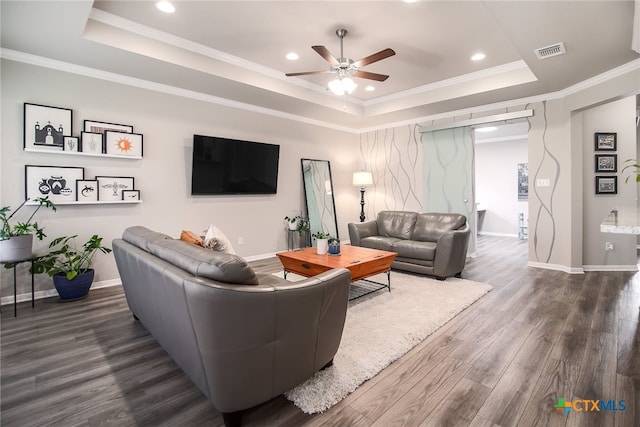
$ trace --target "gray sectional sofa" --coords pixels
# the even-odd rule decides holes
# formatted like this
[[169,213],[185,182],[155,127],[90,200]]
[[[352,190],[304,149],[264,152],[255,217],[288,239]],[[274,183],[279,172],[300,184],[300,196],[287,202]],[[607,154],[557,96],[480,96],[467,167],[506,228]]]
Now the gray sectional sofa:
[[432,275],[441,280],[453,276],[460,277],[465,265],[470,232],[465,216],[460,214],[446,213],[420,213],[404,211],[380,211],[377,216],[376,220],[360,223],[348,223],[348,228],[350,239],[352,245],[394,252],[398,254],[393,263],[392,268],[425,274]]
[[241,411],[267,401],[309,378],[317,371],[330,364],[340,344],[347,308],[350,273],[347,269],[336,269],[296,283],[291,283],[270,274],[256,274],[244,260],[237,256],[200,247],[139,226],[126,228],[121,239],[113,240],[113,250],[128,304],[135,318],[143,324],[181,369],[223,415],[226,426],[240,424]]

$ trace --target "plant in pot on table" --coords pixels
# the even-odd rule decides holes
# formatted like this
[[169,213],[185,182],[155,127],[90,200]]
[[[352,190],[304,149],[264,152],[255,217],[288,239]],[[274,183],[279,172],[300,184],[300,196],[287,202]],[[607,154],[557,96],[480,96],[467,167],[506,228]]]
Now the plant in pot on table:
[[312,237],[316,239],[317,243],[317,248],[316,253],[322,255],[327,254],[330,234],[322,231],[319,231],[312,234]]
[[56,205],[47,197],[42,197],[32,200],[38,205],[26,221],[22,222],[16,220],[12,226],[11,220],[18,212],[30,200],[27,199],[16,209],[12,213],[10,205],[0,208],[0,262],[5,263],[5,268],[12,268],[15,262],[31,259],[32,253],[33,240],[34,234],[38,240],[42,240],[46,236],[42,227],[33,219],[40,208],[45,207],[56,211]]
[[305,217],[301,215],[297,215],[292,217],[286,216],[285,215],[284,219],[288,224],[289,230],[296,231],[300,233],[304,232],[309,230],[309,220]]
[[45,255],[38,257],[34,262],[34,273],[46,273],[53,278],[54,285],[62,301],[76,300],[86,297],[92,284],[95,272],[91,267],[94,255],[99,251],[106,254],[111,252],[110,248],[102,246],[102,238],[94,234],[80,249],[76,244],[75,239],[78,235],[57,237],[50,243],[49,248],[54,250]]

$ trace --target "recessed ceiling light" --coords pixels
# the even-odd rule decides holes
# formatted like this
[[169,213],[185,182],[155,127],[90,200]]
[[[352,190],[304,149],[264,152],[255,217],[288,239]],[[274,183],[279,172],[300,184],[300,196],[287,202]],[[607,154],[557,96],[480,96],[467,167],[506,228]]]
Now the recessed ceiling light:
[[163,12],[168,13],[174,13],[175,9],[174,5],[170,2],[165,0],[160,1],[156,2],[156,7]]
[[293,61],[294,61],[299,59],[299,55],[294,52],[291,52],[286,55],[286,59]]
[[476,128],[475,131],[478,132],[491,132],[497,130],[497,127],[493,126],[484,126],[486,127]]
[[370,85],[365,87],[365,91],[369,91],[370,92],[375,90],[375,87]]
[[471,60],[476,61],[478,61],[483,59],[487,56],[483,53],[475,53],[471,58]]

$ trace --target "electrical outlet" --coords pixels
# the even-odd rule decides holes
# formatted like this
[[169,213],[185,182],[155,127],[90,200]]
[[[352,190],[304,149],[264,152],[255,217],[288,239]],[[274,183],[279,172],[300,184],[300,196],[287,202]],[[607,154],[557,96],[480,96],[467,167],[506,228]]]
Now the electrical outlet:
[[238,244],[241,245],[244,243],[244,238],[242,237],[238,237]]
[[605,245],[605,251],[609,252],[614,250],[614,244],[611,242],[606,242]]

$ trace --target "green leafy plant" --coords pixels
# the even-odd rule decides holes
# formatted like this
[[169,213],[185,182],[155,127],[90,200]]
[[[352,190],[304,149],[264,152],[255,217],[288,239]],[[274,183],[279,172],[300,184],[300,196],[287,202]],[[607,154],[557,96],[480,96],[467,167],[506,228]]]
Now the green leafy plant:
[[640,184],[640,165],[636,159],[628,159],[623,162],[627,165],[620,171],[624,174],[627,169],[631,169],[631,171],[629,175],[625,178],[625,183],[627,183],[631,177],[635,175],[635,181]]
[[12,237],[32,233],[40,240],[47,236],[44,233],[44,229],[37,224],[33,219],[38,210],[43,207],[49,208],[56,212],[56,205],[47,197],[40,197],[32,200],[38,204],[36,208],[25,222],[16,221],[14,225],[11,225],[10,221],[14,216],[30,199],[27,199],[16,209],[10,214],[11,210],[11,206],[5,206],[0,209],[0,221],[1,225],[0,234],[0,241]]
[[284,220],[292,224],[297,222],[297,226],[295,230],[301,233],[305,231],[309,231],[310,227],[309,219],[306,217],[301,215],[297,215],[292,217],[286,216],[285,215]]
[[46,272],[49,276],[53,276],[57,274],[64,274],[68,280],[71,280],[81,273],[89,269],[92,264],[93,257],[97,251],[107,254],[111,252],[110,248],[102,246],[102,238],[97,235],[93,235],[87,242],[83,244],[81,249],[78,248],[75,241],[76,235],[71,236],[65,236],[54,239],[49,245],[49,249],[56,248],[47,254],[39,257],[34,262],[34,272],[39,274]]
[[330,234],[322,231],[320,231],[313,233],[312,236],[317,239],[328,239],[331,237]]

